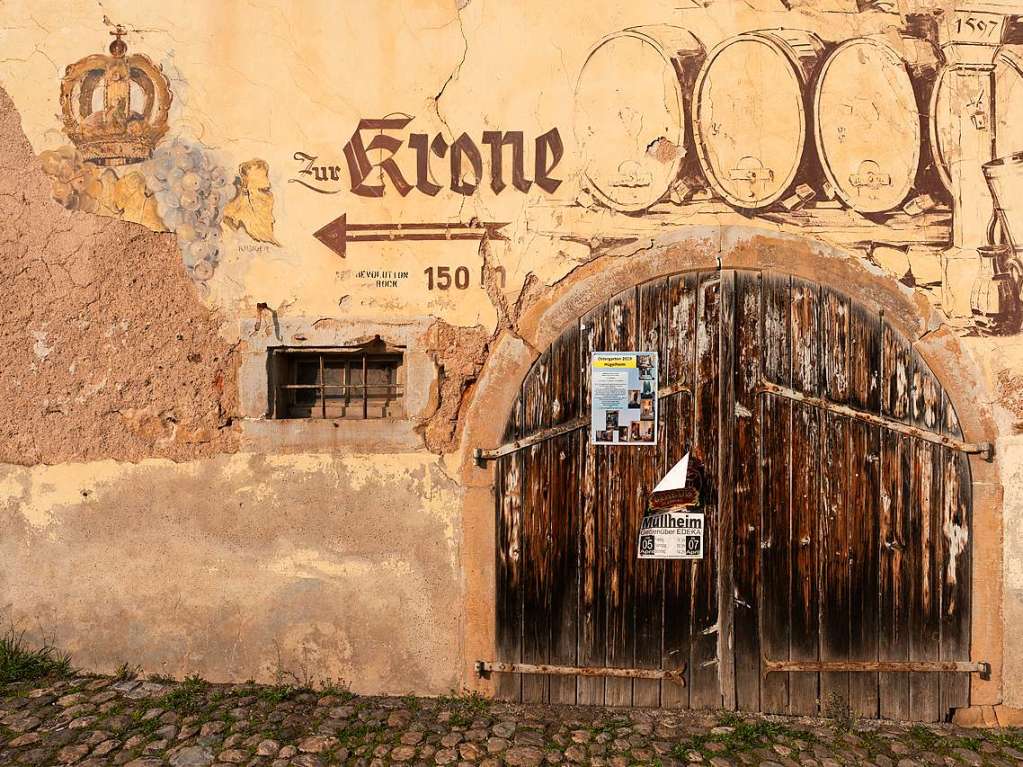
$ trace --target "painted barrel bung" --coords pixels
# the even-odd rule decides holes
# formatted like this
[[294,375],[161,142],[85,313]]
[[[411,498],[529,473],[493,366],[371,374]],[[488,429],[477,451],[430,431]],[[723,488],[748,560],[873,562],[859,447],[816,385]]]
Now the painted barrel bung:
[[936,71],[937,57],[933,47],[925,41],[905,40],[892,41],[878,37],[865,37],[848,40],[835,48],[822,65],[815,87],[813,105],[815,146],[825,177],[836,195],[849,207],[863,213],[880,213],[898,208],[913,191],[920,166],[923,134],[919,93]]
[[824,48],[823,42],[810,31],[775,29],[747,32],[725,40],[711,51],[698,76],[693,99],[693,119],[698,157],[707,180],[718,195],[737,208],[749,210],[765,208],[782,198],[796,180],[803,162],[807,138],[807,86],[817,66]]
[[692,83],[704,57],[704,46],[686,29],[668,25],[652,25],[621,30],[604,38],[592,49],[582,67],[575,91],[575,132],[585,157],[584,175],[592,195],[608,207],[625,212],[641,212],[664,198],[679,179],[696,170],[687,118]]

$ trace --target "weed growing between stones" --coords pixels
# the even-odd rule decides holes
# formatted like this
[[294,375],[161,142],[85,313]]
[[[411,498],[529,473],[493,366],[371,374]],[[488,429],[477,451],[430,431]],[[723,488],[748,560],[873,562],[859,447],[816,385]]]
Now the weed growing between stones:
[[1005,729],[993,731],[987,734],[988,739],[1002,747],[1012,748],[1019,751],[1023,751],[1023,729],[1015,728],[1005,728]]
[[[909,739],[922,751],[927,751],[942,755],[949,755],[956,749],[965,749],[978,752],[985,738],[976,736],[966,736],[962,735],[954,736],[938,733],[923,725],[913,725],[907,732]],[[993,740],[1002,733],[994,730],[988,737]]]
[[142,667],[137,664],[130,664],[124,661],[118,668],[114,675],[114,679],[118,681],[131,681],[137,679],[142,672]]
[[161,698],[159,702],[160,706],[175,711],[180,714],[188,714],[197,712],[205,703],[206,694],[210,687],[209,683],[196,674],[187,677],[176,687]]
[[672,756],[680,760],[688,761],[690,752],[699,753],[703,758],[708,759],[713,756],[726,756],[747,752],[781,738],[792,738],[811,743],[817,739],[808,731],[794,729],[782,723],[760,719],[748,721],[731,712],[725,712],[718,719],[719,725],[709,733],[692,736],[675,744],[672,749]]
[[450,710],[451,715],[449,721],[450,725],[466,727],[472,724],[473,720],[488,713],[492,704],[491,700],[482,696],[478,692],[465,690],[461,693],[438,697],[437,701],[441,708]]
[[360,722],[350,722],[337,732],[336,736],[340,744],[346,746],[350,747],[376,740],[375,736],[380,732],[387,728],[383,722]]
[[842,696],[835,693],[830,693],[824,702],[823,711],[825,717],[830,719],[834,728],[840,732],[849,732],[854,729],[856,722],[856,718],[853,713],[849,702]]
[[618,728],[622,727],[629,726],[630,720],[626,718],[614,717],[609,720],[603,720],[599,722],[595,722],[590,726],[590,730],[593,735],[605,734],[610,736],[614,736]]
[[26,682],[49,676],[67,677],[74,673],[68,654],[59,651],[47,642],[38,648],[30,648],[25,640],[25,631],[18,631],[12,624],[0,637],[0,685],[5,685]]

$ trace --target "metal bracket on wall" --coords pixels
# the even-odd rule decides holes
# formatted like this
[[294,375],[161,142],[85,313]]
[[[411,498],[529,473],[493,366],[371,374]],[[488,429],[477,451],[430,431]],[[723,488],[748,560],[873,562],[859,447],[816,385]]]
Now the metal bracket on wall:
[[761,658],[761,677],[777,672],[816,672],[820,673],[839,672],[863,672],[867,673],[888,672],[952,672],[979,673],[982,679],[988,679],[990,675],[990,664],[986,662],[962,661],[918,661],[874,660],[858,661],[850,660],[826,661],[772,660]]
[[929,442],[970,454],[977,454],[988,461],[992,461],[994,454],[994,447],[992,443],[971,443],[946,435],[919,428],[885,416],[853,408],[799,392],[770,382],[762,382],[757,388],[757,395],[770,394],[843,416],[862,421]]
[[478,660],[475,665],[477,676],[481,678],[487,678],[491,672],[508,673],[557,675],[566,676],[612,677],[650,679],[662,679],[686,687],[685,675],[685,667],[675,670],[623,668],[566,666],[539,664],[514,663]]
[[[590,416],[581,416],[564,423],[544,429],[527,436],[492,449],[476,448],[473,453],[475,465],[482,467],[486,461],[493,460],[518,451],[530,446],[568,433],[579,429],[588,427],[591,421]],[[658,399],[663,399],[679,393],[692,393],[688,386],[676,384],[676,385],[662,387],[657,391]]]

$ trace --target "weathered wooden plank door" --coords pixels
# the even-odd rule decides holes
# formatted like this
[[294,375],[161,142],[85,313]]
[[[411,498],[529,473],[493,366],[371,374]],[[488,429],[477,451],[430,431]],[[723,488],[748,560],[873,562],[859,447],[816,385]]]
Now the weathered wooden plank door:
[[[963,673],[828,670],[766,673],[765,662],[969,660],[971,477],[966,454],[857,415],[872,414],[928,432],[962,438],[954,410],[937,381],[907,341],[879,316],[839,292],[784,275],[737,271],[675,275],[627,290],[580,318],[534,363],[507,423],[506,441],[536,437],[589,414],[591,352],[647,350],[659,352],[659,445],[594,448],[584,427],[562,431],[498,459],[495,486],[497,518],[497,661],[589,668],[685,670],[687,686],[641,678],[501,674],[496,691],[503,698],[568,703],[706,708],[726,707],[782,713],[812,713],[845,704],[856,714],[933,721],[968,703],[968,677]],[[704,493],[705,557],[697,561],[638,561],[636,536],[652,485],[688,450],[704,463],[709,483]]]

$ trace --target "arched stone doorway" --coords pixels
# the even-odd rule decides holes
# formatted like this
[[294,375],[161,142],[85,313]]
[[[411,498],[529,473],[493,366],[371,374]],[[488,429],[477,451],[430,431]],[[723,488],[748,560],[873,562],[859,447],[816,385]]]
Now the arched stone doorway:
[[[779,267],[804,279],[822,276],[821,283],[847,285],[867,311],[885,310],[885,320],[905,335],[920,357],[946,384],[951,400],[966,405],[959,413],[966,439],[981,441],[993,432],[974,389],[982,382],[970,360],[961,357],[955,337],[943,331],[924,333],[929,308],[863,266],[860,260],[819,245],[755,232],[724,230],[724,236],[708,243],[702,231],[673,236],[644,250],[640,259],[604,258],[586,265],[543,297],[519,322],[518,333],[503,336],[473,397],[463,438],[463,479],[467,485],[464,558],[467,568],[466,659],[470,670],[475,659],[495,658],[495,575],[486,559],[495,555],[497,531],[486,515],[493,513],[494,464],[481,469],[471,464],[472,449],[501,444],[503,427],[493,413],[510,410],[520,390],[514,382],[522,379],[540,350],[557,339],[559,329],[631,282],[696,266],[715,270],[733,265]],[[973,675],[970,684],[973,705],[997,704],[1000,698],[1001,625],[989,609],[1000,601],[1000,522],[997,465],[972,456],[975,520],[974,551],[982,578],[974,583],[972,626],[974,659],[990,661],[992,672],[990,679]],[[750,708],[739,696],[733,703]],[[938,708],[948,700],[939,693]],[[476,686],[493,690],[484,680]],[[727,693],[718,700],[729,705]]]

